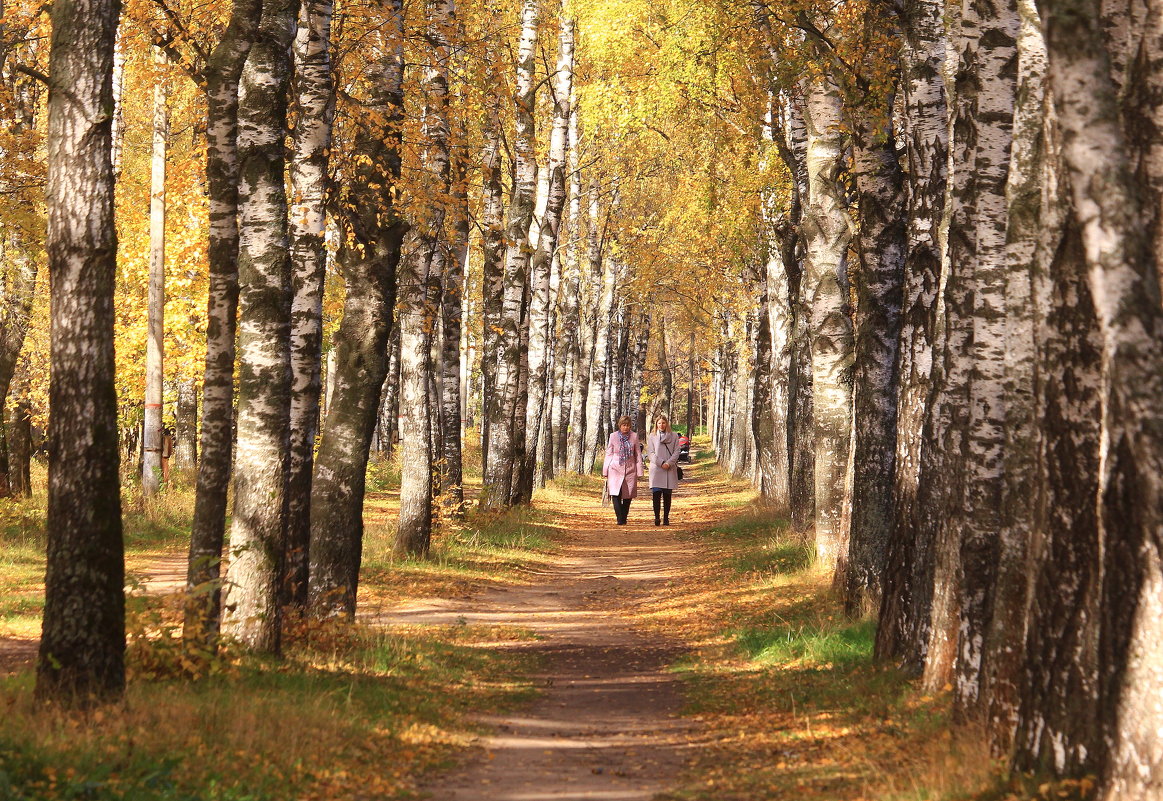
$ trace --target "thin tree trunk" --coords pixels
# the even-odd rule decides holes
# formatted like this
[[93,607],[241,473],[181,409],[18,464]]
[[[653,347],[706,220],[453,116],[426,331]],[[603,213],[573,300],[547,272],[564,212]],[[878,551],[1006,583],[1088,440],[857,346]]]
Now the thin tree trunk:
[[151,165],[150,240],[144,410],[144,456],[142,464],[142,490],[146,498],[159,492],[162,477],[164,321],[165,281],[166,163],[168,128],[168,95],[165,71],[168,61],[162,49],[153,47],[155,71]]
[[482,169],[483,196],[482,227],[483,262],[482,267],[482,297],[483,347],[481,359],[482,387],[482,466],[489,464],[490,442],[490,422],[496,415],[496,359],[499,352],[498,332],[504,293],[504,205],[503,201],[500,92],[494,92],[488,101],[483,134],[485,142]]
[[489,449],[481,501],[482,508],[500,508],[510,504],[513,497],[513,477],[517,460],[516,447],[519,433],[516,429],[525,418],[525,409],[518,407],[522,355],[520,346],[522,314],[529,276],[529,228],[534,208],[536,184],[535,123],[534,111],[536,91],[535,64],[540,16],[540,0],[524,0],[522,8],[522,28],[517,61],[515,107],[516,131],[514,147],[515,183],[506,221],[506,246],[503,301],[498,327],[496,388],[497,399],[488,422]]
[[[432,441],[439,432],[440,403],[430,389],[435,387],[434,364],[431,355],[440,314],[439,297],[448,252],[438,241],[447,211],[444,200],[438,200],[420,210],[405,258],[405,271],[401,277],[402,431],[403,470],[401,484],[401,505],[396,540],[397,551],[425,557],[429,549],[432,526],[432,455],[440,453],[440,444]],[[428,39],[434,51],[423,78],[425,133],[424,165],[435,184],[429,188],[440,199],[448,196],[452,174],[451,170],[448,72],[451,46],[447,36],[456,17],[452,0],[434,0],[428,4]],[[459,330],[455,340],[459,347]]]
[[218,632],[221,603],[220,571],[233,449],[234,409],[233,401],[236,319],[239,292],[237,263],[239,247],[238,216],[239,195],[238,126],[238,90],[243,66],[257,30],[262,7],[261,0],[235,0],[228,28],[210,56],[205,73],[207,84],[207,178],[209,190],[209,282],[207,322],[207,347],[203,387],[201,450],[187,574],[187,601],[183,635],[188,643],[213,646]]
[[612,260],[604,260],[601,276],[601,293],[595,316],[595,342],[588,389],[584,410],[586,414],[585,447],[580,469],[585,473],[592,472],[594,463],[603,446],[603,400],[608,406],[608,389],[606,378],[609,350],[609,337],[615,301],[615,288],[617,277],[617,264]]
[[579,358],[574,396],[572,400],[570,429],[572,434],[567,469],[577,473],[588,473],[592,467],[586,467],[585,457],[587,444],[593,435],[589,425],[589,396],[595,364],[599,314],[603,272],[600,200],[598,175],[594,174],[591,178],[588,194],[589,205],[587,239],[587,259],[589,268],[584,295],[584,309],[580,310],[581,321]]
[[398,320],[395,320],[389,337],[388,348],[388,368],[382,392],[381,408],[377,434],[380,453],[386,458],[391,458],[398,438],[399,397],[400,379],[400,336]]
[[113,330],[113,300],[117,250],[114,217],[114,182],[110,158],[112,97],[111,76],[119,3],[106,0],[82,0],[53,6],[48,117],[47,250],[51,281],[50,467],[49,472],[45,601],[35,694],[40,700],[76,704],[119,698],[125,690],[124,563],[120,500]]
[[362,550],[364,492],[367,462],[387,366],[387,343],[393,320],[397,268],[405,227],[394,205],[395,188],[400,176],[400,128],[403,112],[403,14],[401,0],[389,0],[383,7],[385,18],[379,57],[366,71],[366,97],[361,114],[356,117],[351,176],[333,207],[342,232],[336,260],[347,284],[343,316],[334,347],[334,395],[329,403],[312,485],[309,601],[313,614],[354,617]]
[[443,277],[444,285],[442,296],[442,388],[441,392],[442,416],[442,452],[444,464],[441,488],[445,507],[456,520],[463,516],[464,506],[462,453],[462,366],[461,345],[464,310],[464,277],[471,225],[467,178],[468,166],[461,146],[454,157],[452,183],[450,196],[454,206],[450,228],[450,243]]
[[572,91],[574,48],[573,24],[571,19],[563,18],[560,27],[552,128],[549,153],[546,203],[531,261],[531,280],[534,291],[530,312],[529,395],[525,418],[525,430],[530,444],[524,469],[526,475],[533,475],[543,425],[548,426],[550,419],[545,413],[549,377],[548,341],[553,332],[549,325],[552,299],[551,277],[554,254],[557,250],[562,216],[567,194],[566,171],[568,164],[570,105]]
[[[0,434],[4,433],[3,423],[5,406],[28,328],[38,267],[37,260],[28,253],[26,247],[14,233],[7,242],[0,238],[0,254],[5,258],[0,288]],[[14,474],[14,464],[8,460],[7,440],[0,437],[0,497],[23,494],[16,489],[20,481]]]
[[174,454],[175,464],[181,468],[192,469],[197,465],[197,399],[193,381],[187,377],[179,381],[177,386],[175,443]]
[[31,421],[32,411],[27,392],[27,379],[22,376],[18,379],[8,440],[10,445],[9,471],[11,479],[11,492],[14,497],[30,497],[32,493],[30,471],[32,456],[32,440]]
[[239,88],[239,256],[240,314],[237,451],[231,536],[232,557],[228,570],[228,591],[222,630],[257,652],[276,653],[280,650],[280,586],[283,579],[289,445],[291,377],[290,353],[291,275],[285,171],[284,138],[287,132],[287,99],[291,70],[290,50],[294,35],[297,6],[290,0],[280,0],[264,6],[257,36],[248,54]]
[[[811,296],[805,279],[804,248],[793,245],[785,251],[784,260],[788,278],[788,289],[791,314],[791,353],[789,363],[788,442],[790,484],[789,495],[792,529],[801,533],[809,530],[815,518],[815,469],[813,393],[811,334]],[[802,217],[809,195],[807,163],[807,132],[804,120],[802,97],[797,95],[786,99],[783,113],[787,146],[785,162],[793,178],[793,194],[789,220],[795,233],[793,243],[803,239]]]
[[326,264],[326,191],[335,107],[330,48],[333,7],[331,0],[306,0],[299,9],[299,24],[294,45],[295,72],[294,93],[296,117],[291,175],[294,192],[290,221],[292,270],[291,353],[292,382],[290,414],[291,427],[286,546],[286,566],[282,602],[301,610],[307,608],[310,558],[312,474],[320,416],[323,293]]

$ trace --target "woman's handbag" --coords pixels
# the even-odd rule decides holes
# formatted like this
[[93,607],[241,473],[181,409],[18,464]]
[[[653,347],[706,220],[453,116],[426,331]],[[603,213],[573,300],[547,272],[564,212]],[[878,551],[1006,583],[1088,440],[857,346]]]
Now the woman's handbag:
[[680,465],[676,465],[677,469],[677,478],[681,481],[684,477],[684,473],[683,469]]
[[603,486],[601,502],[602,506],[611,506],[611,497],[609,491],[609,486],[608,479],[603,476]]

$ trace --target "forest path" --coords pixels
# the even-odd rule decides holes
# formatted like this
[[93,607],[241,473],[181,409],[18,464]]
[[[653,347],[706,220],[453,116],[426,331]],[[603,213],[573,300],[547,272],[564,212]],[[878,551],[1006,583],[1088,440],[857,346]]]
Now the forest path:
[[612,509],[601,507],[594,496],[577,494],[540,507],[554,515],[554,524],[563,530],[564,545],[552,563],[530,575],[530,584],[490,589],[468,599],[416,601],[378,616],[379,623],[410,626],[468,623],[518,627],[534,632],[538,639],[505,646],[528,649],[542,657],[543,671],[533,677],[542,692],[530,705],[511,713],[477,717],[493,731],[479,740],[480,750],[457,768],[420,784],[430,798],[452,801],[568,801],[575,799],[647,800],[673,787],[688,761],[698,735],[691,720],[679,717],[683,702],[677,676],[668,669],[686,650],[682,642],[639,631],[633,623],[634,611],[650,607],[657,589],[680,578],[698,556],[694,544],[681,533],[714,524],[730,514],[725,487],[701,486],[696,465],[675,496],[670,527],[654,527],[648,487],[641,487],[627,526],[615,526]]

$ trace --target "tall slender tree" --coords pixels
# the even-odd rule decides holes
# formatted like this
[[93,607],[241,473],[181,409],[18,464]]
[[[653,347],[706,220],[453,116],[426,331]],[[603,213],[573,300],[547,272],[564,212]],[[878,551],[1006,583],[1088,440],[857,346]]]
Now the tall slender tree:
[[125,683],[124,563],[120,496],[116,395],[114,385],[113,302],[117,247],[114,220],[114,182],[111,158],[112,61],[120,4],[114,0],[82,0],[52,7],[48,122],[47,247],[51,286],[50,464],[49,469],[45,603],[35,692],[43,700],[75,704],[121,697]]
[[271,0],[265,3],[253,46],[248,53],[239,86],[239,255],[240,313],[237,452],[227,602],[223,631],[257,652],[278,652],[281,644],[279,590],[283,578],[289,448],[291,373],[290,356],[291,274],[285,170],[284,139],[287,133],[287,102],[297,7],[293,0]]
[[167,59],[163,49],[153,47],[155,74],[151,163],[150,218],[150,238],[146,356],[146,382],[144,404],[142,479],[143,494],[147,497],[158,493],[162,475],[163,426],[164,326],[165,286],[166,162],[169,121],[167,77],[165,73]]
[[376,56],[366,73],[359,112],[354,117],[355,127],[351,160],[352,176],[332,204],[341,232],[337,261],[348,284],[343,316],[335,347],[335,390],[328,411],[312,484],[309,601],[313,614],[354,616],[362,551],[364,489],[367,463],[382,388],[388,371],[388,341],[393,319],[397,268],[406,227],[395,204],[395,192],[401,169],[404,57],[403,13],[401,0],[390,0],[382,6],[386,23],[377,33]]
[[290,461],[289,466],[284,602],[304,609],[308,603],[311,485],[320,415],[323,289],[326,266],[326,194],[335,106],[331,58],[331,24],[333,12],[332,0],[308,0],[300,6],[298,27],[294,43],[294,150],[291,166],[292,200],[290,218],[292,270],[291,364],[292,368]]
[[205,370],[203,384],[201,447],[187,576],[187,601],[183,637],[192,644],[213,644],[219,630],[221,603],[220,570],[224,540],[227,496],[232,464],[234,432],[234,373],[238,294],[239,204],[238,113],[239,82],[245,61],[256,35],[262,8],[261,0],[235,0],[226,30],[210,55],[205,71],[207,99],[207,176],[210,220],[208,249],[209,277]]

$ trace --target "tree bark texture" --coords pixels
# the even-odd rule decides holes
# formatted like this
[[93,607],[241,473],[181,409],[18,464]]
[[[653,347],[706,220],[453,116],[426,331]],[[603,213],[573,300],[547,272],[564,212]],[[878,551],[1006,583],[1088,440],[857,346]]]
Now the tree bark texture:
[[187,600],[183,636],[191,644],[213,645],[218,632],[221,604],[220,568],[222,559],[228,487],[231,475],[234,434],[234,373],[238,296],[239,207],[238,114],[238,90],[244,63],[255,36],[262,10],[261,0],[236,0],[225,32],[211,54],[205,72],[207,86],[207,180],[209,192],[209,278],[206,358],[203,385],[201,447],[187,576]]
[[596,309],[594,327],[594,352],[586,401],[583,407],[586,415],[585,438],[585,450],[581,465],[583,472],[588,473],[594,469],[594,464],[602,446],[603,420],[605,410],[608,406],[608,386],[606,373],[609,360],[609,342],[616,302],[617,263],[608,258],[601,263],[601,294]]
[[1128,113],[1150,113],[1137,93],[1118,94],[1110,76],[1111,55],[1103,41],[1099,7],[1093,0],[1056,0],[1039,4],[1046,32],[1050,86],[1063,135],[1063,157],[1081,233],[1082,248],[1101,338],[1101,382],[1102,434],[1098,494],[1098,533],[1103,560],[1098,677],[1103,751],[1096,757],[1103,775],[1102,799],[1147,798],[1159,795],[1163,758],[1163,544],[1163,413],[1158,400],[1163,394],[1163,327],[1159,275],[1142,201],[1145,176],[1136,173],[1136,158],[1121,123]]
[[802,222],[807,252],[802,286],[811,302],[811,345],[815,455],[815,534],[817,558],[828,569],[836,566],[844,536],[840,528],[846,501],[843,490],[849,459],[853,355],[852,327],[848,311],[847,247],[852,234],[841,177],[844,159],[843,135],[840,129],[841,101],[838,89],[825,77],[806,84],[805,119],[808,135],[806,162],[809,182],[808,201]]
[[193,381],[187,377],[177,381],[176,417],[174,457],[175,463],[180,468],[193,469],[197,463],[197,398]]
[[396,550],[418,556],[427,556],[432,531],[433,454],[440,454],[440,443],[433,440],[439,428],[440,403],[430,390],[435,387],[433,345],[440,313],[439,296],[448,251],[438,243],[447,212],[446,202],[451,182],[450,126],[448,104],[449,31],[455,20],[455,5],[449,0],[428,4],[428,39],[433,49],[430,65],[425,70],[423,79],[425,131],[424,163],[431,182],[427,189],[433,199],[427,203],[419,203],[405,255],[406,266],[401,278],[401,449],[403,456],[400,511],[396,541]]
[[464,505],[462,450],[462,433],[464,421],[462,395],[462,360],[461,345],[463,321],[465,317],[465,269],[471,226],[468,190],[468,167],[463,150],[459,148],[454,156],[450,195],[453,205],[451,220],[446,224],[449,232],[448,256],[443,273],[443,287],[441,301],[441,324],[442,346],[441,362],[442,446],[443,467],[441,485],[445,508],[457,519],[463,517]]
[[501,120],[500,93],[496,90],[486,103],[486,113],[483,126],[484,150],[482,160],[482,240],[483,252],[482,275],[482,298],[483,348],[481,357],[483,422],[481,436],[482,466],[490,462],[490,422],[496,415],[496,361],[499,350],[498,344],[499,322],[502,311],[504,292],[504,205],[502,175]]
[[895,134],[891,122],[891,107],[854,109],[854,169],[857,193],[859,227],[858,250],[860,262],[855,278],[857,300],[853,400],[853,461],[851,527],[843,581],[845,606],[850,615],[879,606],[888,545],[893,529],[892,495],[897,434],[898,364],[902,294],[907,248],[907,219],[899,211],[905,200],[904,176],[895,151]]
[[[1046,104],[1038,220],[1040,229],[1031,293],[1036,315],[1035,421],[1041,431],[1035,460],[1036,484],[1027,500],[1034,517],[1028,549],[1029,599],[1022,667],[1016,694],[1019,700],[1013,736],[1013,766],[1016,770],[1084,776],[1097,774],[1104,749],[1099,707],[1098,664],[1102,562],[1096,499],[1098,495],[1101,409],[1101,344],[1088,283],[1082,244],[1063,171],[1060,134],[1050,102]],[[991,729],[997,713],[1007,713],[1004,694],[994,691],[991,700]]]
[[316,461],[312,487],[309,603],[314,615],[354,616],[362,551],[363,507],[367,462],[379,407],[380,395],[388,370],[388,339],[392,328],[397,269],[405,226],[396,210],[394,189],[400,175],[400,126],[403,110],[403,14],[400,0],[391,0],[383,5],[385,16],[378,57],[368,69],[365,104],[355,123],[352,178],[338,195],[333,209],[342,234],[336,259],[347,286],[343,316],[333,349],[335,384]]
[[326,221],[327,181],[335,105],[331,60],[331,26],[333,10],[332,0],[308,0],[301,5],[294,45],[294,103],[295,107],[294,148],[290,172],[293,191],[290,218],[292,272],[291,349],[292,386],[291,390],[286,563],[282,601],[300,609],[307,608],[310,559],[312,478],[315,446],[319,428],[322,381],[322,306],[326,261]]
[[51,351],[49,457],[45,599],[35,694],[42,700],[73,704],[120,698],[125,688],[124,573],[113,331],[113,304],[117,246],[114,219],[114,181],[111,161],[112,61],[120,5],[114,0],[83,0],[53,6],[48,116],[47,251],[50,276]]
[[558,362],[561,366],[558,394],[559,398],[554,433],[554,449],[555,473],[571,469],[569,455],[580,424],[575,418],[575,395],[585,396],[578,391],[583,375],[589,375],[582,362],[582,294],[583,290],[580,271],[581,175],[578,155],[579,143],[578,111],[575,99],[571,97],[568,155],[569,161],[568,218],[567,228],[569,237],[562,251],[562,279],[559,312],[561,339],[558,345]]
[[567,195],[567,179],[570,108],[573,78],[574,36],[572,19],[562,18],[560,25],[556,78],[553,95],[553,118],[549,152],[546,204],[531,259],[531,286],[535,288],[530,310],[529,393],[525,417],[525,428],[530,446],[526,455],[524,471],[530,475],[534,472],[538,443],[542,434],[542,426],[549,424],[545,401],[548,392],[549,338],[554,333],[549,325],[552,298],[550,290],[552,261],[558,245],[561,223]]
[[522,354],[520,349],[522,310],[528,277],[530,256],[529,229],[534,207],[537,173],[534,111],[536,90],[535,65],[540,19],[540,0],[524,0],[522,7],[522,26],[517,59],[515,105],[516,132],[514,145],[515,183],[507,215],[502,309],[498,321],[496,390],[497,401],[488,420],[489,446],[481,502],[483,508],[501,508],[510,504],[513,496],[516,428],[525,417],[525,409],[518,406]]
[[790,217],[798,247],[793,245],[790,251],[792,258],[785,257],[791,313],[791,353],[789,363],[789,380],[788,427],[791,523],[794,530],[802,533],[810,529],[815,517],[815,469],[811,321],[811,297],[805,277],[805,254],[803,246],[803,211],[808,202],[809,192],[807,165],[807,130],[805,126],[802,95],[797,95],[785,99],[783,113],[787,145],[785,161],[793,179],[793,192]]
[[1019,0],[1018,74],[1011,157],[1006,191],[1007,209],[1005,300],[1004,431],[1003,482],[995,599],[992,616],[985,634],[981,688],[987,727],[994,756],[1005,757],[1011,753],[1020,700],[1031,577],[1030,547],[1039,513],[1038,451],[1041,443],[1038,428],[1036,396],[1039,359],[1035,293],[1045,282],[1042,272],[1047,264],[1039,258],[1040,237],[1045,223],[1060,219],[1043,217],[1044,150],[1043,146],[1045,49],[1034,0]]
[[285,170],[284,139],[287,132],[287,101],[291,70],[290,48],[294,37],[297,6],[289,0],[265,3],[256,38],[247,56],[239,86],[238,131],[239,189],[239,257],[240,313],[237,448],[226,611],[222,631],[257,652],[276,653],[280,650],[280,585],[283,579],[289,445],[291,370],[290,360],[291,274]]
[[898,367],[897,431],[892,502],[894,534],[888,544],[875,652],[879,659],[895,659],[913,673],[921,669],[928,608],[914,603],[914,593],[927,594],[917,586],[925,582],[930,549],[916,543],[918,528],[917,492],[921,477],[921,438],[930,395],[936,318],[936,301],[941,270],[942,247],[940,233],[945,206],[948,153],[947,103],[943,76],[946,48],[942,1],[918,0],[905,4],[902,16],[901,86],[904,106],[904,134],[907,160],[908,248],[905,258]]

